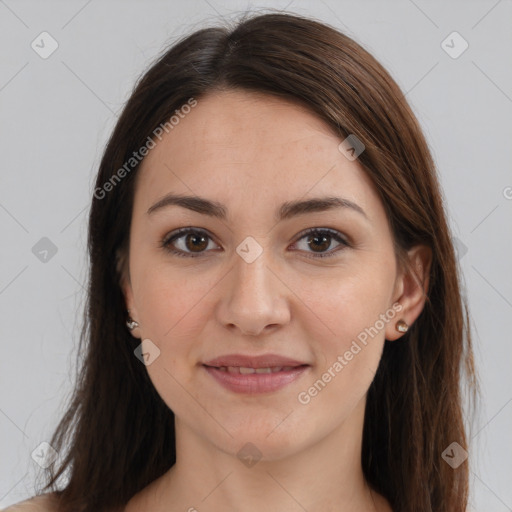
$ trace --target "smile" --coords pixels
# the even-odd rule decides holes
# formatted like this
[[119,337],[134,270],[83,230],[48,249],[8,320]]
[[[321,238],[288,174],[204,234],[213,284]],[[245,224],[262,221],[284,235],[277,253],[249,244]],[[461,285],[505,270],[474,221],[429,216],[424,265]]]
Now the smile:
[[244,367],[222,366],[217,368],[222,371],[226,371],[230,373],[248,374],[257,373],[274,373],[282,371],[288,371],[293,369],[294,367],[290,366],[282,367],[278,367],[256,368]]
[[234,367],[230,366],[219,367],[203,365],[203,367],[206,371],[216,382],[229,391],[237,393],[254,394],[274,392],[283,388],[300,378],[308,369],[310,365],[293,366],[281,366],[260,368],[244,367]]

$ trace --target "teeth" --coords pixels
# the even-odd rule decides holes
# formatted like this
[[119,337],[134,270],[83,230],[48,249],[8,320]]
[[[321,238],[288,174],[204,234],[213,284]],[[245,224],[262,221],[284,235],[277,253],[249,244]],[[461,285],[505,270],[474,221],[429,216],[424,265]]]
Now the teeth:
[[269,367],[270,368],[261,368],[255,369],[255,373],[271,373],[278,370],[275,370]]
[[289,366],[283,367],[272,367],[260,368],[236,367],[218,367],[219,370],[226,372],[240,374],[251,374],[256,373],[260,374],[269,373],[274,373],[282,371],[290,371],[295,367]]
[[247,368],[241,367],[237,369],[229,366],[228,371],[232,371],[234,370],[241,374],[251,374],[256,372],[257,371],[253,368]]

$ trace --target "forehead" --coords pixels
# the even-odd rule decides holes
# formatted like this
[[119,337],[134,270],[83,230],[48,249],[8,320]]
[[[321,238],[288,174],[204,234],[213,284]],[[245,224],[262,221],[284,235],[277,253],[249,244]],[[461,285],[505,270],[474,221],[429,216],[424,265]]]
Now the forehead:
[[[323,120],[300,104],[263,94],[241,91],[215,92],[197,100],[197,105],[181,115],[177,124],[157,142],[156,147],[149,152],[142,163],[136,182],[136,205],[147,209],[164,194],[171,191],[209,197],[225,204],[236,202],[235,192],[242,203],[256,197],[272,198],[269,204],[311,195],[328,195],[339,191],[348,199],[357,201],[366,211],[378,206],[378,196],[373,184],[357,160],[349,161],[338,149],[341,140]],[[266,208],[262,201],[259,208]]]

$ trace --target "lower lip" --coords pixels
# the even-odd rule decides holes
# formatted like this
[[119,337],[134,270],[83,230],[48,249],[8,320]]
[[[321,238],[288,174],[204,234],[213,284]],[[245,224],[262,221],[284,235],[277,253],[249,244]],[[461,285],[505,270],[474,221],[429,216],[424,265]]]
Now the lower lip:
[[207,372],[223,386],[232,392],[251,394],[272,392],[282,388],[299,378],[310,366],[303,366],[297,367],[291,370],[260,374],[256,373],[248,374],[243,374],[231,373],[219,369],[219,368],[203,365]]

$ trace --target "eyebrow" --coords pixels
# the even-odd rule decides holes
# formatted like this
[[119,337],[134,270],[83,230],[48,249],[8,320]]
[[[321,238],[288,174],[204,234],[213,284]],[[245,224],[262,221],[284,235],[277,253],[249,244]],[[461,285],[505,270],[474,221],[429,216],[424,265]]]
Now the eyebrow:
[[[321,212],[338,209],[349,209],[360,214],[369,220],[363,209],[357,204],[345,198],[329,196],[309,199],[285,202],[281,206],[276,212],[275,216],[278,221],[288,220],[293,217],[309,213]],[[147,214],[150,215],[163,208],[174,205],[184,208],[209,216],[223,220],[227,219],[228,211],[226,207],[218,202],[197,196],[181,195],[170,193],[159,200],[148,209]]]

